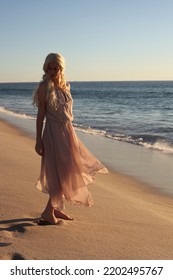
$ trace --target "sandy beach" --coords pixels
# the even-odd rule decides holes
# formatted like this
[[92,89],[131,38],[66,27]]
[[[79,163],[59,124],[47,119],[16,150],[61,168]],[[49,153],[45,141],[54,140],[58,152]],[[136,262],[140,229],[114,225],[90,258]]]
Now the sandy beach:
[[93,208],[87,208],[79,206],[71,206],[66,204],[66,213],[73,217],[75,221],[65,221],[60,225],[38,226],[35,221],[40,215],[47,201],[48,196],[38,191],[35,187],[35,183],[39,174],[40,166],[40,157],[35,153],[34,148],[35,142],[33,138],[26,135],[14,127],[6,123],[1,121],[0,139],[1,143],[0,148],[0,171],[1,177],[0,188],[1,192],[0,209],[0,260],[20,259],[33,260],[96,260],[103,259],[107,260],[162,259],[164,260],[173,259],[173,198],[166,195],[161,194],[154,189],[144,184],[139,182],[131,177],[110,171],[109,175],[96,175],[96,181],[88,187],[93,196],[95,204]]

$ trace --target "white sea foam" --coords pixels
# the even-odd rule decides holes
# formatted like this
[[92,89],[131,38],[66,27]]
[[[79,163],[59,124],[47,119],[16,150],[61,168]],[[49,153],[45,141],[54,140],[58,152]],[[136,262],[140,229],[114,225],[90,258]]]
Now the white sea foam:
[[74,124],[75,130],[76,130],[93,135],[98,135],[114,140],[129,143],[137,145],[143,146],[144,148],[157,150],[162,152],[165,153],[173,154],[173,145],[170,144],[164,141],[157,141],[154,143],[143,142],[143,139],[141,138],[134,139],[130,136],[121,134],[114,134],[108,133],[105,131],[93,129],[89,127],[88,128],[81,126],[77,124]]
[[140,144],[146,148],[157,150],[161,151],[165,153],[173,154],[173,146],[168,143],[164,141],[156,141],[156,142],[152,144],[153,143],[142,143]]
[[5,114],[11,116],[19,118],[28,119],[35,119],[35,117],[34,116],[30,116],[23,113],[14,112],[10,110],[3,108],[5,107],[0,106],[0,112]]
[[94,129],[90,127],[85,127],[77,124],[73,124],[74,128],[75,126],[75,130],[76,130],[87,133],[93,135],[95,135],[106,136],[106,132],[107,131]]

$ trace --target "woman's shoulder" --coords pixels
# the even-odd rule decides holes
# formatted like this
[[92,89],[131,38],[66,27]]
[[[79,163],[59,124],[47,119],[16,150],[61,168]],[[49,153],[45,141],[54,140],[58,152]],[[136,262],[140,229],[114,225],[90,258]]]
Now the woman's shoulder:
[[41,90],[46,90],[47,88],[47,82],[43,80],[39,83],[38,89]]
[[42,102],[45,102],[47,93],[47,87],[45,81],[41,81],[38,85],[35,91],[34,90],[33,99],[33,104],[35,104],[38,108]]
[[45,99],[47,94],[47,85],[46,81],[41,81],[38,87],[38,98],[41,99]]

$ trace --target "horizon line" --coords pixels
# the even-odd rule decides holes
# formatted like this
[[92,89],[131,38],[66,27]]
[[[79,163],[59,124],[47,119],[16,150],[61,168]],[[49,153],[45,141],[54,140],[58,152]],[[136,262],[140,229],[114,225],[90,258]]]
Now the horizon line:
[[[149,80],[146,79],[142,80],[72,80],[66,81],[70,83],[77,82],[82,82],[80,83],[85,82],[162,82],[166,81],[164,82],[169,82],[173,81],[173,78],[172,80],[168,79],[157,79]],[[0,81],[0,84],[11,83],[38,83],[41,81]]]

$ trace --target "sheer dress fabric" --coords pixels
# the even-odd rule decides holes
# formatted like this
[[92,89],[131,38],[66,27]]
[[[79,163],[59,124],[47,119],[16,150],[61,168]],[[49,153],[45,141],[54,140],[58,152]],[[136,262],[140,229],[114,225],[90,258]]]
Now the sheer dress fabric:
[[77,136],[72,124],[73,118],[72,107],[73,101],[69,90],[56,90],[57,101],[57,105],[55,109],[46,101],[46,120],[43,137],[44,152],[41,161],[41,167],[40,176],[37,182],[36,187],[41,191],[49,194],[52,207],[60,210],[64,209],[64,200],[65,200],[72,204],[81,204],[87,206],[93,206],[93,199],[91,194],[86,186],[94,181],[94,176],[96,172],[107,174],[108,172],[107,168],[87,149]]

